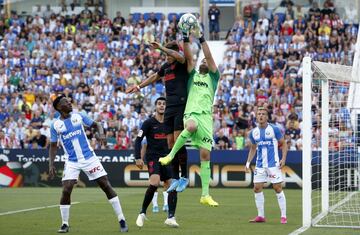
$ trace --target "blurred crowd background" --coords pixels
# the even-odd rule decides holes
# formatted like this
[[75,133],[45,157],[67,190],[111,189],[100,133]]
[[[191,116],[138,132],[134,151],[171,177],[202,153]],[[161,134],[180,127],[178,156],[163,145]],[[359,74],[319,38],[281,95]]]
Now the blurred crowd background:
[[[86,1],[81,12],[75,13],[74,8],[79,5],[78,0],[68,4],[64,1],[56,1],[61,10],[55,13],[49,4],[45,9],[40,7],[31,15],[24,17],[15,12],[0,15],[0,148],[45,148],[49,145],[50,126],[56,115],[50,99],[51,95],[63,93],[70,98],[75,112],[86,112],[88,116],[102,124],[106,131],[107,146],[99,146],[92,129],[86,129],[94,149],[132,149],[139,127],[154,112],[154,101],[165,94],[165,89],[162,81],[147,87],[135,94],[127,95],[124,90],[129,86],[139,83],[148,76],[156,72],[165,61],[165,54],[148,46],[149,42],[157,41],[163,44],[177,39],[181,47],[181,37],[176,28],[180,15],[145,14],[123,16],[119,10],[113,19],[103,12],[102,1]],[[275,9],[270,9],[259,1],[245,7],[225,36],[227,48],[224,57],[220,66],[221,78],[214,105],[214,149],[243,149],[248,147],[247,133],[255,124],[255,113],[258,106],[266,106],[269,110],[269,121],[280,127],[285,136],[289,150],[301,150],[302,98],[302,58],[307,55],[315,60],[352,66],[358,27],[354,22],[356,14],[348,13],[346,19],[340,17],[335,4],[329,0],[320,5],[315,1],[309,1],[307,8],[296,5],[295,1],[283,0],[278,7],[284,10],[280,13]],[[217,22],[222,13],[216,5],[211,5],[208,13],[211,39],[219,39]],[[346,123],[346,109],[332,114],[334,132],[348,132],[352,129]],[[313,149],[320,148],[320,108],[313,104]],[[340,87],[331,95],[339,102],[347,102],[347,88]],[[191,38],[191,47],[196,61],[200,48],[198,40]],[[330,148],[337,150],[340,140],[335,139]]]

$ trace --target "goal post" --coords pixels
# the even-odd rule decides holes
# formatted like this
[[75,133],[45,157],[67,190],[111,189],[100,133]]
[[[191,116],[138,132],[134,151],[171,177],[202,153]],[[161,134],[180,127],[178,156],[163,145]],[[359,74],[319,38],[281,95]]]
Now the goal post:
[[310,57],[304,57],[303,62],[303,122],[302,127],[303,149],[303,202],[302,206],[303,212],[303,227],[317,226],[322,227],[360,228],[360,188],[359,157],[360,117],[356,105],[360,106],[360,79],[355,67],[312,61]]
[[[311,226],[311,211],[312,206],[311,199],[311,191],[312,187],[311,180],[311,159],[312,153],[311,146],[312,132],[312,128],[311,118],[305,118],[307,117],[311,117],[311,108],[303,108],[303,124],[302,128],[303,134],[302,139],[303,137],[302,144],[303,142],[302,159],[303,163],[302,164],[302,207],[303,217],[302,215],[303,223],[303,227],[307,228]],[[304,57],[303,62],[303,94],[302,98],[303,100],[303,107],[311,107],[311,93],[306,91],[311,91],[312,78],[311,65],[311,57]]]

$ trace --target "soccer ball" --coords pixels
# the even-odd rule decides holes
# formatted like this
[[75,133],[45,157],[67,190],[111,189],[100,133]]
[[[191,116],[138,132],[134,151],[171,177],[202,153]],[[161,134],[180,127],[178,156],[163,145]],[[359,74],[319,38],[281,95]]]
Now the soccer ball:
[[187,14],[182,15],[179,21],[178,26],[178,27],[182,32],[187,33],[191,31],[195,26],[197,24],[197,20],[195,16],[194,15],[190,13],[185,13]]

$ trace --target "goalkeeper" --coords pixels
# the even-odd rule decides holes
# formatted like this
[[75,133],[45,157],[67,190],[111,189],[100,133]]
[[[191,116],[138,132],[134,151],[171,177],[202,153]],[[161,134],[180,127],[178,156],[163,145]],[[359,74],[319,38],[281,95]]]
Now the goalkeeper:
[[165,157],[159,159],[162,165],[166,165],[170,163],[179,149],[183,147],[188,138],[191,138],[193,146],[199,149],[200,153],[201,167],[200,173],[202,188],[202,195],[200,201],[201,204],[212,206],[216,206],[220,205],[209,196],[209,187],[211,171],[210,168],[210,152],[212,148],[213,140],[213,131],[212,108],[215,94],[220,76],[219,72],[211,54],[209,47],[202,34],[199,24],[197,23],[193,30],[194,36],[199,38],[205,58],[201,62],[199,68],[199,72],[195,71],[194,66],[193,56],[190,49],[189,40],[189,32],[183,32],[184,48],[184,53],[187,63],[187,71],[189,74],[189,80],[187,84],[188,96],[184,116],[184,122],[185,128],[177,139],[170,153]]

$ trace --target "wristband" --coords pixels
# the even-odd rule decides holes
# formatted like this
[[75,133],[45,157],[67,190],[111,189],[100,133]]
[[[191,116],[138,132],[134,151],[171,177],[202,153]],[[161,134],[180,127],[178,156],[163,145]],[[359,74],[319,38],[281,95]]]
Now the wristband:
[[199,38],[200,45],[201,44],[206,41],[205,40],[205,39],[203,35]]
[[250,162],[246,162],[246,168],[250,168]]

